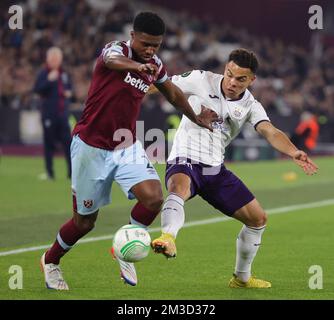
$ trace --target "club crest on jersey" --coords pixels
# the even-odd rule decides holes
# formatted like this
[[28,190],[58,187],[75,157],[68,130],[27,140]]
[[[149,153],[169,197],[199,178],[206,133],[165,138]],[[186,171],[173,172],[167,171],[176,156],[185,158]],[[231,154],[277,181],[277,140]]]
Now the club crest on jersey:
[[145,93],[148,91],[149,87],[143,80],[139,78],[140,79],[131,76],[130,72],[129,71],[124,79],[124,82],[127,83],[141,91]]
[[224,131],[224,122],[223,118],[220,118],[216,121],[212,122],[212,128],[215,129],[222,131]]
[[242,115],[242,113],[240,109],[236,108],[233,112],[233,116],[237,118],[240,118]]
[[83,200],[83,203],[85,207],[89,209],[90,208],[93,206],[93,200]]

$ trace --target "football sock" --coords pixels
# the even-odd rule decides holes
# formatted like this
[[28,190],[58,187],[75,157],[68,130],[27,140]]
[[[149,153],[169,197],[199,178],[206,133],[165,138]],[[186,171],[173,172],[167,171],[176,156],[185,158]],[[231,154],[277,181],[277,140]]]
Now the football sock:
[[59,264],[61,257],[67,253],[78,240],[84,236],[88,232],[83,232],[78,229],[74,222],[73,217],[63,225],[60,229],[57,235],[56,240],[52,246],[47,252],[45,256],[45,263],[48,264],[48,263]]
[[249,227],[244,224],[238,236],[236,244],[237,249],[236,260],[235,273],[237,277],[241,280],[245,282],[250,278],[251,274],[251,266],[254,259],[261,243],[262,234],[265,230],[265,226],[259,227]]
[[184,206],[184,200],[175,193],[170,193],[166,199],[162,210],[161,219],[162,232],[171,234],[175,239],[178,232],[182,227],[184,223],[185,219]]
[[146,228],[148,226],[153,222],[157,215],[158,215],[159,211],[155,212],[148,209],[142,204],[142,203],[138,202],[137,203],[133,208],[131,212],[130,221],[131,224],[134,224],[139,225]]

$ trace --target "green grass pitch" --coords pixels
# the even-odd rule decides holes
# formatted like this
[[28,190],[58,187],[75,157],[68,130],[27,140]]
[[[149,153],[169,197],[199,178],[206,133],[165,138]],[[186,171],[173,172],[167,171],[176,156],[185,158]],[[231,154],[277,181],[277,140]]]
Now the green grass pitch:
[[[95,299],[132,300],[143,299],[152,300],[169,299],[203,300],[258,299],[334,299],[334,257],[333,253],[334,233],[334,158],[326,157],[314,159],[320,168],[317,175],[308,177],[290,161],[269,161],[227,164],[228,168],[238,175],[254,193],[265,209],[296,206],[278,213],[269,215],[268,225],[263,237],[262,245],[253,265],[253,273],[258,277],[271,281],[273,288],[266,290],[231,290],[226,286],[233,272],[235,258],[235,241],[242,224],[232,219],[208,224],[189,226],[181,230],[177,239],[178,255],[176,259],[167,261],[163,256],[150,253],[147,259],[137,264],[138,287],[130,287],[123,284],[119,278],[118,264],[112,260],[109,251],[111,239],[77,244],[62,260],[63,272],[71,290],[67,292],[56,292],[45,288],[43,276],[39,268],[39,259],[44,250],[38,250],[15,254],[3,254],[8,251],[52,244],[60,226],[71,216],[71,193],[70,182],[66,179],[63,159],[56,159],[56,182],[40,181],[36,178],[43,169],[43,162],[41,158],[2,157],[0,167],[0,299],[57,299]],[[134,203],[127,199],[115,183],[112,192],[113,203],[100,211],[96,227],[86,238],[113,234],[118,227],[127,223],[130,210]],[[186,223],[223,216],[208,205],[201,198],[197,197],[186,204]],[[14,290],[8,286],[11,278],[10,267],[14,265],[21,266],[23,273],[23,288]],[[313,274],[308,271],[314,265],[321,266],[323,289],[309,289],[309,282]],[[296,179],[288,181],[282,177],[289,172],[296,172]],[[163,178],[164,166],[157,165],[159,175]],[[159,217],[151,227],[156,230],[160,224]],[[160,234],[156,231],[151,231],[152,239]]]

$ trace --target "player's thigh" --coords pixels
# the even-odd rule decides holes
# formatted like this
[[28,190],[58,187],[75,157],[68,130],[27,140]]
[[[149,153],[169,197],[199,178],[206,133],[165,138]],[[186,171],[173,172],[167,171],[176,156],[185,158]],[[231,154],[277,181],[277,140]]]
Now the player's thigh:
[[130,199],[137,198],[140,202],[140,199],[145,199],[151,197],[155,199],[162,197],[162,192],[160,179],[154,167],[149,160],[140,142],[138,141],[132,146],[125,149],[120,159],[118,159],[118,166],[115,175],[115,180],[121,187],[126,196]]
[[201,197],[214,207],[223,213],[229,216],[233,216],[234,213],[249,203],[254,199],[254,196],[243,182],[232,172],[228,170],[224,167],[222,167],[220,172],[215,175],[209,175],[205,177],[205,181],[202,185],[199,193]]
[[72,181],[72,189],[74,210],[83,215],[88,215],[94,213],[101,207],[110,203],[111,201],[110,195],[113,176],[105,162],[107,157],[106,154],[108,151],[92,147],[84,143],[78,136],[74,136],[72,141],[71,148]]
[[195,196],[200,188],[201,176],[201,171],[199,167],[191,164],[191,159],[177,158],[168,163],[166,167],[165,178],[165,185],[169,192],[172,192],[177,194],[185,200],[185,201]]
[[175,173],[168,178],[167,184],[167,188],[169,193],[175,193],[185,201],[189,199],[191,195],[191,179],[187,174],[183,173]]
[[253,227],[260,227],[265,225],[267,221],[267,216],[264,210],[261,206],[259,202],[254,197],[254,199],[244,206],[236,211],[232,216],[234,218],[244,223],[245,225]]

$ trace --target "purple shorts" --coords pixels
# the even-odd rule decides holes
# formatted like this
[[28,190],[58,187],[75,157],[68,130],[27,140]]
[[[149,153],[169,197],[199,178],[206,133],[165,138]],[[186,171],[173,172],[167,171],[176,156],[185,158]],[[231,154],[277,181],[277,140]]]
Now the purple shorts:
[[177,158],[167,163],[166,167],[165,182],[167,187],[167,181],[173,174],[180,173],[188,175],[191,180],[191,198],[197,195],[197,194],[218,210],[229,216],[233,216],[234,212],[246,205],[255,198],[253,195],[241,180],[230,171],[226,169],[224,165],[213,167],[193,161],[189,159],[181,158]]

